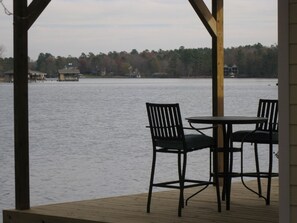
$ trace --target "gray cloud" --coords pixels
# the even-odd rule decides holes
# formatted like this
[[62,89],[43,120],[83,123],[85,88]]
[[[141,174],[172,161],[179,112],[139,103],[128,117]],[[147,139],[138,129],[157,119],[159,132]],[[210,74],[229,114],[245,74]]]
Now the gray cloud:
[[[56,56],[65,56],[69,55],[78,56],[83,52],[90,52],[129,51],[133,49],[142,50],[174,49],[180,46],[191,47],[211,47],[210,37],[188,1],[179,0],[66,0],[52,0],[52,1],[29,31],[29,55],[35,60],[40,52],[49,52]],[[225,2],[224,20],[225,32],[225,46],[236,46],[260,42],[265,45],[277,44],[277,0],[229,0]],[[5,56],[12,56],[12,17],[6,15],[0,11],[0,26],[1,30],[0,45],[4,45],[6,49]],[[12,1],[4,0],[5,5],[12,10]],[[204,1],[210,6],[210,0]]]

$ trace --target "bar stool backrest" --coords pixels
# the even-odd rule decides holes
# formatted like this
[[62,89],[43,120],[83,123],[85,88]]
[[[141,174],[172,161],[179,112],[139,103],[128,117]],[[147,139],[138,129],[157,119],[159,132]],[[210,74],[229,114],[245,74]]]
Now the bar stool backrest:
[[260,99],[259,102],[257,117],[264,117],[268,119],[266,122],[259,124],[256,125],[256,129],[259,130],[264,131],[268,131],[277,132],[278,130],[278,100],[268,99]]
[[174,141],[178,142],[179,141],[182,145],[184,141],[184,133],[179,104],[162,104],[146,103],[149,122],[149,126],[151,131],[152,139],[155,146],[158,146],[158,142],[163,141],[161,142],[168,141]]

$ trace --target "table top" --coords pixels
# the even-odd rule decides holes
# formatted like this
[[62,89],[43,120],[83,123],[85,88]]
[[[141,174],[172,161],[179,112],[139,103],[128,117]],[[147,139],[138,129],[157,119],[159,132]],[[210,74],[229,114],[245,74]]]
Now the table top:
[[186,118],[187,121],[191,123],[211,124],[251,124],[262,123],[268,120],[266,119],[268,118],[260,117],[240,116],[195,116],[197,117],[192,117]]

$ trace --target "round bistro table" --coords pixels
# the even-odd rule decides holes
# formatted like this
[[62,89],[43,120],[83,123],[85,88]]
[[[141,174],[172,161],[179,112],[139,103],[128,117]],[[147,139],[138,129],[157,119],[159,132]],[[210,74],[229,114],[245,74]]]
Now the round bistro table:
[[230,210],[230,205],[231,183],[232,177],[236,176],[240,176],[240,174],[236,174],[232,172],[233,160],[233,153],[237,149],[233,148],[231,136],[233,131],[233,125],[253,124],[257,124],[266,122],[267,118],[260,117],[240,116],[196,116],[192,117],[186,118],[192,128],[196,128],[192,124],[207,124],[218,125],[222,126],[223,134],[223,148],[217,148],[217,150],[224,153],[224,168],[223,172],[224,182],[223,199],[226,195],[226,210]]

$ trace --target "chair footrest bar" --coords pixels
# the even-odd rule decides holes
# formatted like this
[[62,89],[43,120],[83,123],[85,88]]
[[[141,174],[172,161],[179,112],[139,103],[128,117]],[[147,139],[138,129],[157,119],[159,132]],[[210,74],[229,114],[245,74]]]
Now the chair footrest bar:
[[[236,172],[229,173],[227,174],[223,172],[219,172],[218,174],[217,172],[218,177],[220,178],[228,176],[232,178],[239,177],[243,176],[240,174],[242,173]],[[211,173],[211,176],[215,176],[215,174],[213,173]]]
[[214,152],[241,152],[242,150],[242,148],[240,147],[224,148],[220,148],[222,147],[218,148],[212,148],[211,151]]
[[[265,172],[259,172],[261,173],[253,172],[249,172],[247,173],[242,173],[242,177],[257,177],[259,176],[261,178],[267,178],[269,177],[269,173]],[[271,172],[270,177],[277,177],[280,175],[277,173],[272,173]]]
[[[214,184],[214,183],[210,181],[206,181],[194,180],[186,179],[185,181],[184,188],[187,188],[196,187],[210,185]],[[169,182],[154,183],[153,185],[154,187],[158,187],[169,188],[178,189],[180,188],[179,181],[167,181]]]

